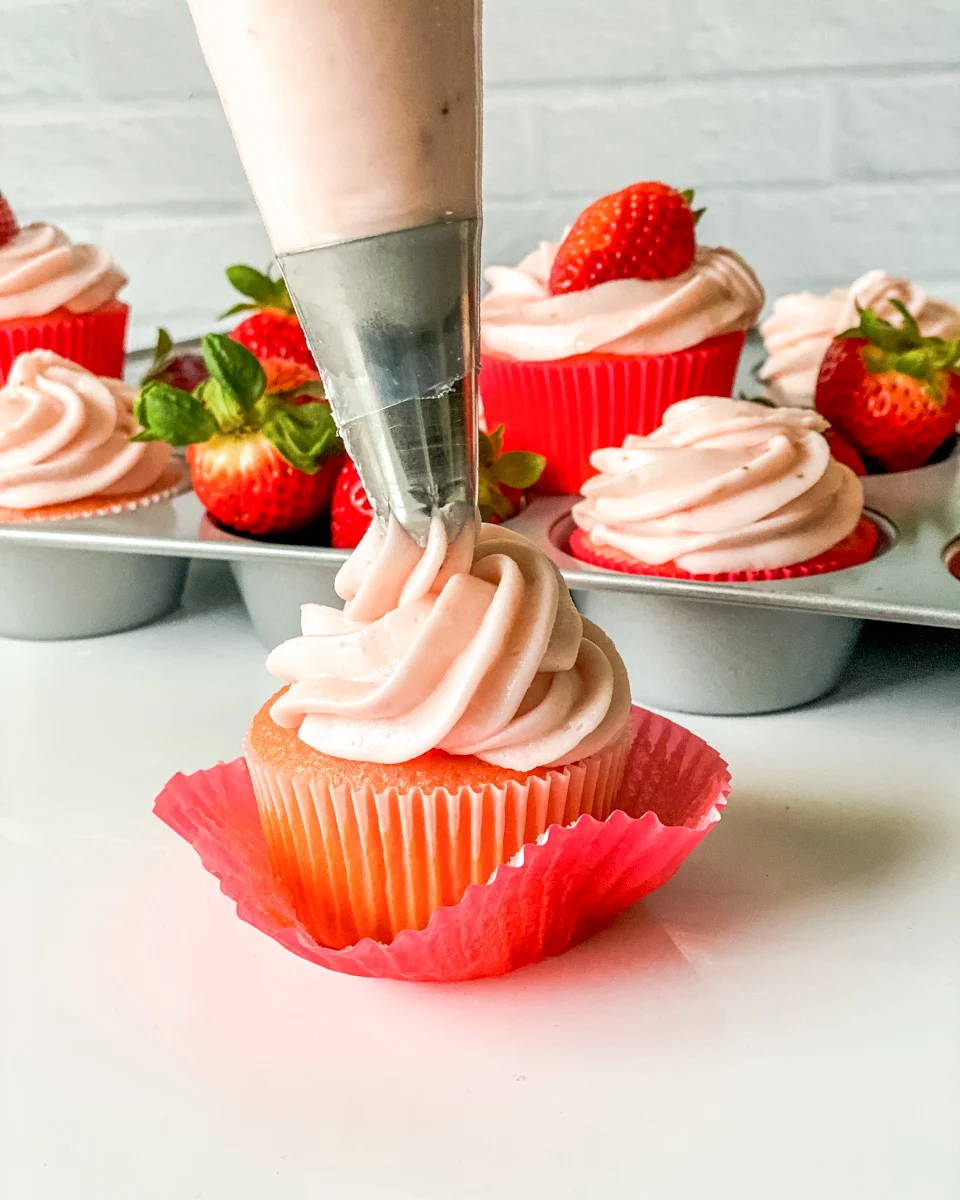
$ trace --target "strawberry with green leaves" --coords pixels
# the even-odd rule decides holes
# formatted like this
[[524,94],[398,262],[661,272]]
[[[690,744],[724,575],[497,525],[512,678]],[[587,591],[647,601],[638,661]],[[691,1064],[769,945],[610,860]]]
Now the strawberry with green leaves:
[[878,316],[872,309],[860,310],[860,324],[834,338],[821,365],[815,396],[815,407],[860,455],[877,461],[887,472],[922,468],[956,431],[960,417],[960,339],[950,341],[922,335],[914,318],[899,301],[891,301],[903,319],[900,328]]
[[223,314],[224,318],[240,313],[252,313],[233,330],[230,336],[248,349],[260,360],[279,359],[299,364],[317,375],[316,363],[294,310],[285,282],[245,265],[233,265],[226,272],[229,281],[245,300],[236,304]]
[[679,191],[661,182],[651,181],[635,184],[593,202],[576,220],[560,246],[552,267],[549,283],[551,293],[556,295],[591,288],[605,282],[624,279],[661,280],[671,278],[688,270],[693,263],[696,250],[695,227],[704,210],[693,210],[693,190]]
[[294,403],[288,395],[267,392],[267,375],[253,353],[224,335],[208,334],[202,342],[202,357],[209,377],[190,392],[157,379],[146,382],[139,394],[135,413],[143,431],[133,440],[166,442],[173,446],[186,446],[194,489],[209,514],[227,528],[258,535],[290,532],[307,526],[328,510],[334,485],[343,462],[343,450],[329,406],[322,400]]
[[[502,452],[504,429],[502,425],[490,434],[479,431],[479,462],[478,503],[483,521],[499,523],[516,515],[525,502],[524,492],[538,482],[547,462],[543,456],[525,451]],[[338,478],[333,500],[331,515],[332,545],[340,549],[351,549],[357,546],[373,520],[374,511],[355,465],[349,459]]]

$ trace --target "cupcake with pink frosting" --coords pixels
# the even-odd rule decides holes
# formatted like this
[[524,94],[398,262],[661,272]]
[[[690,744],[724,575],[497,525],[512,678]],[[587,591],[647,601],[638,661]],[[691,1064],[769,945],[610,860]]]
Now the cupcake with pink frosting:
[[0,220],[0,384],[5,379],[16,356],[33,349],[48,349],[101,376],[120,377],[123,372],[128,307],[116,297],[128,280],[105,249],[91,244],[73,244],[65,233],[52,225],[36,223],[18,229],[7,204],[0,198],[7,220]]
[[872,309],[885,320],[900,320],[892,301],[900,301],[916,320],[923,336],[934,336],[949,340],[960,337],[960,309],[948,302],[930,297],[918,285],[880,270],[870,270],[846,287],[836,288],[825,294],[805,292],[786,295],[776,300],[772,313],[759,326],[767,354],[758,374],[773,398],[779,403],[790,406],[812,406],[821,364],[833,338],[844,331],[859,326],[859,309]]
[[668,409],[661,427],[650,436],[626,438],[622,447],[597,450],[591,460],[598,474],[583,485],[584,499],[573,508],[574,529],[569,552],[585,563],[628,573],[725,582],[772,580],[821,574],[863,564],[875,555],[879,541],[879,528],[863,514],[864,494],[860,478],[834,458],[824,435],[830,426],[819,414],[808,410],[765,407],[754,402],[707,396],[689,399]]
[[0,521],[13,522],[65,519],[121,512],[171,497],[182,489],[182,470],[172,462],[170,448],[162,443],[133,441],[140,429],[133,412],[137,390],[115,378],[102,378],[46,349],[23,354],[12,363],[5,386],[0,387]]
[[545,454],[548,463],[539,489],[557,494],[574,493],[592,472],[589,455],[600,446],[619,445],[628,434],[647,434],[657,427],[670,404],[698,394],[730,395],[746,334],[761,311],[765,294],[752,269],[732,250],[695,245],[692,193],[680,193],[661,184],[640,184],[597,202],[583,213],[561,244],[543,243],[515,268],[495,266],[485,272],[490,288],[481,305],[481,396],[487,425],[507,425],[511,447]]
[[368,937],[387,944],[402,930],[425,928],[437,907],[459,904],[470,884],[485,884],[496,869],[555,825],[568,826],[585,813],[604,822],[616,805],[632,740],[630,692],[624,665],[608,637],[578,613],[556,567],[527,540],[499,526],[469,527],[451,547],[437,519],[425,550],[414,545],[398,525],[375,524],[336,580],[344,611],[305,604],[301,636],[275,649],[267,668],[287,685],[256,715],[244,747],[274,873],[289,888],[300,923],[322,947],[342,948]]

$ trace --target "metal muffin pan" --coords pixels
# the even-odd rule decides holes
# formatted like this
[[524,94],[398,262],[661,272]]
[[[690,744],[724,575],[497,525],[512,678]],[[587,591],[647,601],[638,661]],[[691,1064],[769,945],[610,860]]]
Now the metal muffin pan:
[[[769,712],[810,701],[836,685],[854,648],[862,620],[871,619],[960,628],[960,582],[950,570],[951,555],[960,554],[960,459],[868,483],[871,507],[888,538],[887,551],[861,567],[811,578],[764,583],[720,584],[627,575],[582,565],[566,552],[572,497],[538,498],[511,525],[537,542],[559,565],[582,611],[610,631],[627,661],[635,699],[659,707],[713,713]],[[298,633],[301,602],[336,603],[332,582],[347,553],[317,546],[268,542],[228,534],[209,521],[194,493],[132,513],[66,522],[0,526],[0,631],[8,636],[82,637],[107,630],[88,610],[117,613],[116,572],[128,577],[143,606],[140,617],[111,628],[125,628],[161,614],[149,606],[162,591],[169,600],[182,583],[183,560],[205,558],[229,560],[258,636],[269,648]],[[82,595],[70,575],[81,551],[90,558],[87,576],[97,581],[96,595]],[[166,589],[147,574],[150,568],[169,572]],[[182,560],[177,568],[152,560]]]

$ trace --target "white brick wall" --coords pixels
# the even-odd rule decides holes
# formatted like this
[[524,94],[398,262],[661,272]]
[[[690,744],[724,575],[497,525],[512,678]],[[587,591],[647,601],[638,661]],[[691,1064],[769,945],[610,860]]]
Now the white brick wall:
[[[486,0],[486,259],[512,262],[542,237],[555,238],[588,200],[640,177],[660,177],[695,188],[709,210],[700,229],[704,239],[732,244],[752,262],[772,295],[801,286],[826,287],[876,265],[912,275],[932,289],[960,300],[960,0],[630,0]],[[269,249],[195,40],[184,0],[0,0],[0,186],[24,219],[55,219],[74,236],[102,239],[131,274],[135,345],[147,343],[161,320],[181,336],[200,332],[231,299],[221,269],[233,260],[266,261]]]

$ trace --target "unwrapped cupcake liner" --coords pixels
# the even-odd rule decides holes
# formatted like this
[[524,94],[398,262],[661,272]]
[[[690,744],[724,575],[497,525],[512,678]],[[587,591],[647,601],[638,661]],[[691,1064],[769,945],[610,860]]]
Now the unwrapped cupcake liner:
[[319,943],[341,949],[367,937],[388,943],[404,929],[423,929],[437,907],[458,904],[470,884],[484,883],[526,843],[535,841],[552,825],[569,825],[585,813],[605,821],[616,801],[633,735],[630,726],[614,743],[580,763],[499,785],[487,784],[477,788],[377,791],[370,785],[354,789],[280,771],[255,753],[248,739],[244,749],[275,874],[289,886],[301,923]]
[[877,524],[863,515],[852,533],[829,549],[805,561],[789,566],[768,569],[695,575],[678,567],[675,563],[652,564],[641,562],[616,547],[595,544],[584,530],[578,528],[571,534],[569,549],[572,556],[585,563],[622,573],[709,582],[767,582],[816,576],[854,567],[870,561],[886,543]]
[[236,903],[238,916],[299,956],[324,967],[352,975],[419,981],[446,982],[496,976],[563,952],[608,925],[621,912],[669,880],[689,854],[718,822],[731,786],[726,762],[701,739],[665,718],[635,707],[630,715],[634,734],[615,807],[603,821],[585,813],[570,825],[552,824],[536,842],[528,842],[485,883],[470,884],[458,904],[436,908],[424,930],[403,930],[389,944],[366,938],[341,951],[317,943],[298,918],[294,897],[273,871],[247,765],[242,759],[170,781],[155,802],[154,813],[195,848],[204,867],[220,881],[221,891]]
[[71,314],[63,312],[46,317],[0,322],[0,383],[4,382],[14,361],[20,354],[37,349],[50,350],[100,376],[122,379],[124,368],[126,331],[129,309],[121,301],[113,301],[87,314]]
[[181,463],[173,461],[166,467],[161,475],[151,487],[139,493],[111,495],[96,495],[62,503],[26,509],[16,509],[0,507],[0,524],[34,523],[116,515],[137,510],[175,497],[190,489],[189,476],[186,466]]
[[675,402],[699,395],[731,396],[746,333],[734,332],[710,339],[689,349],[668,354],[639,357],[592,355],[547,362],[521,362],[486,353],[481,358],[480,391],[487,430],[504,424],[506,449],[533,451],[546,456],[547,464],[536,489],[547,494],[577,494],[585,480],[596,473],[589,463],[590,453],[600,448],[620,446],[628,434],[647,435],[660,426],[666,409]]

